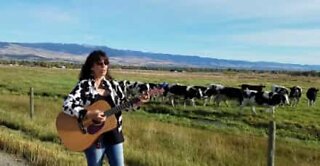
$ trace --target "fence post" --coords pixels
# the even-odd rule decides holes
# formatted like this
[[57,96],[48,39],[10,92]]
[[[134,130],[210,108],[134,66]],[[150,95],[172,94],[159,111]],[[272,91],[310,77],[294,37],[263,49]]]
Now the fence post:
[[30,118],[32,119],[33,118],[34,110],[34,96],[33,87],[30,87]]
[[277,147],[275,147],[276,131],[276,123],[273,119],[271,122],[270,120],[269,127],[269,133],[268,150],[268,161],[267,165],[270,166],[274,166],[275,152],[275,148]]

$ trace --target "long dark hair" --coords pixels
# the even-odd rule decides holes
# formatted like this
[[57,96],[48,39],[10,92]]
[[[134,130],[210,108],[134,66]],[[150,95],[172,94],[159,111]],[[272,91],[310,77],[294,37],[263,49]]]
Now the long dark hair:
[[[109,64],[109,59],[105,52],[101,50],[95,50],[91,52],[86,59],[86,60],[81,69],[81,71],[79,77],[80,82],[81,80],[93,78],[93,74],[91,69],[93,65],[101,60],[102,57],[106,63]],[[112,78],[109,71],[109,67],[108,65],[107,73],[105,77],[110,80],[112,79]]]

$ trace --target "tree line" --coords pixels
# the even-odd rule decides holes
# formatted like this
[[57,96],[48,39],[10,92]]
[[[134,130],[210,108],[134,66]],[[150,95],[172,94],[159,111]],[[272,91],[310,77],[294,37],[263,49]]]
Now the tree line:
[[[244,73],[260,73],[281,74],[287,74],[293,76],[303,76],[320,77],[320,71],[314,71],[316,70],[308,71],[299,71],[277,70],[265,70],[247,69],[225,68],[201,68],[187,67],[153,66],[131,66],[114,64],[113,63],[112,68],[132,69],[141,70],[156,70],[161,71],[182,72],[223,72]],[[82,65],[82,63],[76,62],[62,62],[40,61],[28,61],[8,60],[0,60],[0,64],[8,65],[27,66],[36,67],[59,68],[63,68],[80,69]]]

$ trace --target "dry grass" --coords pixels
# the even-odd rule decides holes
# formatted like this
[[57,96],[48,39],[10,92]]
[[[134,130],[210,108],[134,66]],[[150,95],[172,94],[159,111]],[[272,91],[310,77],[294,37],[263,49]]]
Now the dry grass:
[[[178,126],[171,124],[166,124],[134,115],[128,114],[126,117],[124,126],[127,137],[126,144],[129,148],[127,157],[129,161],[143,165],[224,165],[266,165],[267,137],[241,134],[224,133],[216,130],[211,131]],[[317,148],[312,148],[294,143],[279,141],[277,144],[277,148],[276,161],[276,165],[316,165],[320,160],[320,154]],[[285,153],[289,151],[294,152],[289,155]],[[294,157],[296,160],[289,160]]]
[[[186,108],[186,114],[178,114],[183,117],[177,117],[164,114],[155,114],[142,112],[130,113],[124,113],[125,151],[125,157],[127,165],[137,166],[188,165],[204,166],[219,165],[246,165],[251,166],[266,165],[267,138],[263,133],[256,134],[252,128],[245,126],[231,130],[227,130],[216,128],[210,122],[204,129],[184,124],[189,122],[188,116],[201,116],[205,119],[216,118],[225,121],[229,121],[236,125],[241,121],[232,108],[219,112],[214,112],[209,108],[204,109],[199,108],[202,114],[197,114],[196,109]],[[55,129],[55,117],[61,110],[62,98],[53,96],[67,94],[75,84],[78,71],[40,68],[19,68],[1,67],[0,74],[0,122],[1,126],[0,133],[0,148],[10,153],[17,154],[25,158],[33,165],[85,165],[85,160],[82,153],[73,153],[65,150],[60,144]],[[240,83],[263,83],[268,86],[274,83],[288,86],[296,84],[306,88],[320,83],[319,78],[313,77],[294,77],[278,74],[279,75],[248,73],[178,73],[147,71],[113,70],[113,75],[119,80],[124,79],[151,82],[161,82],[166,81],[170,83],[178,82],[186,84],[205,85],[213,83],[220,83],[234,87]],[[314,166],[320,164],[320,149],[319,140],[310,144],[306,141],[277,137],[276,165],[297,165]],[[317,109],[309,110],[300,105],[301,111],[291,112],[284,109],[278,115],[283,127],[287,124],[296,124],[298,133],[300,128],[308,127],[318,129],[319,125],[316,116],[319,115]],[[29,117],[29,99],[27,95],[29,86],[40,80],[42,81],[36,84],[35,90],[41,93],[46,92],[53,95],[48,97],[36,96],[35,101],[35,117],[31,121]],[[246,121],[259,124],[263,115],[255,117],[242,117]],[[286,128],[282,128],[279,132],[283,132]],[[14,72],[15,77],[11,76]]]

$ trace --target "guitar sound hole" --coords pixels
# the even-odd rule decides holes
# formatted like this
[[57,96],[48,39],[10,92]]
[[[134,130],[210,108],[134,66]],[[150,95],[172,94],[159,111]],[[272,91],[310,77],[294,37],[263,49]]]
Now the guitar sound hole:
[[89,126],[88,125],[87,132],[90,134],[94,134],[98,132],[104,125],[104,123],[100,123],[102,124],[93,124]]

